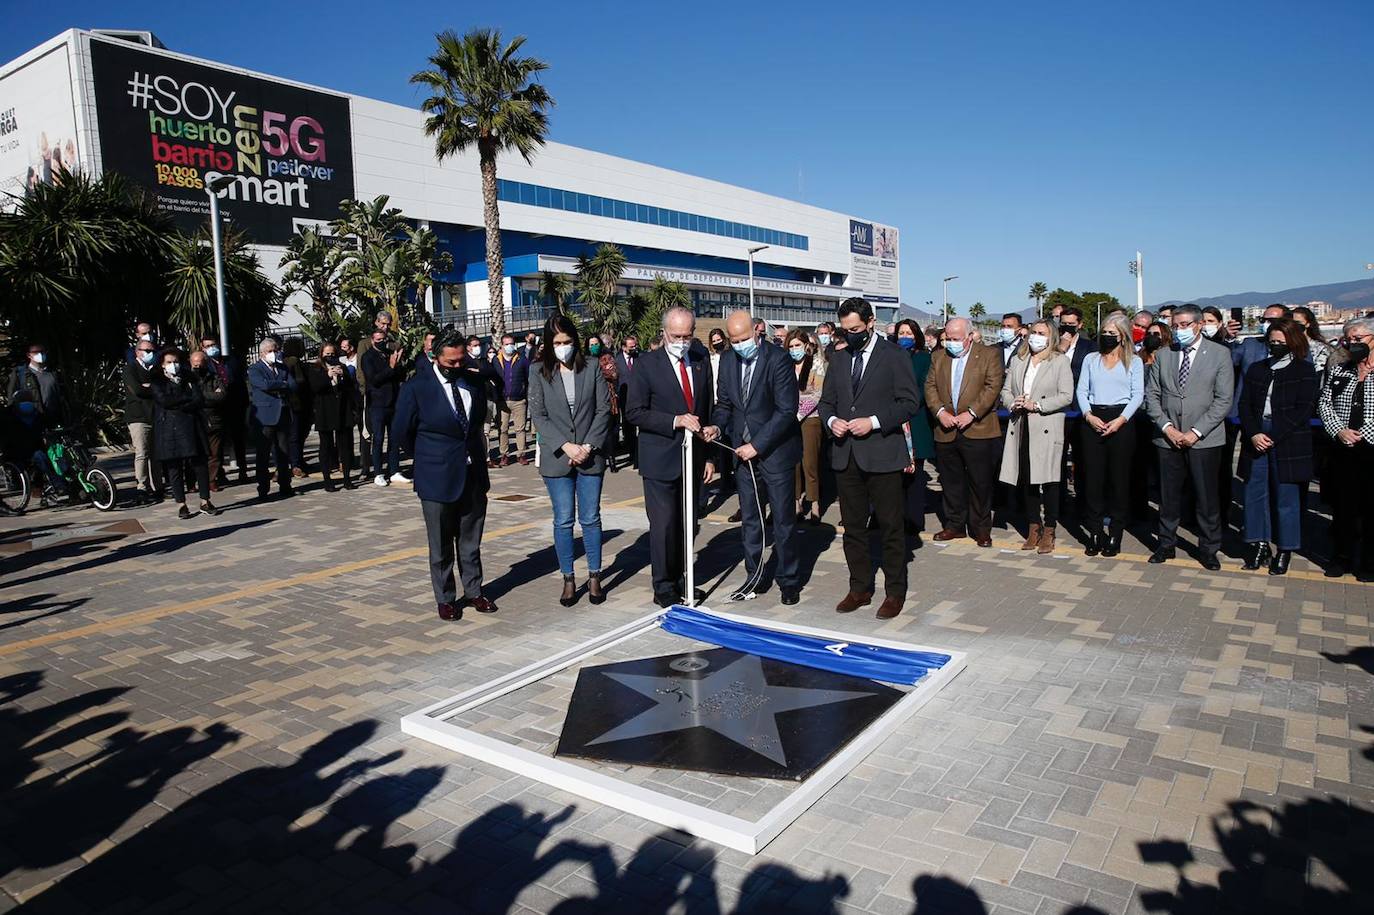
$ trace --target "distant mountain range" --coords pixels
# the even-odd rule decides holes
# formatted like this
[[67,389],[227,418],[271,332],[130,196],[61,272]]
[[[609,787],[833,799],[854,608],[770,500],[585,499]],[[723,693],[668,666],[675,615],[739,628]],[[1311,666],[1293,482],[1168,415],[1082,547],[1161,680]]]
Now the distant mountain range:
[[[1211,305],[1220,309],[1277,303],[1300,304],[1312,301],[1327,301],[1337,310],[1360,308],[1374,309],[1374,278],[1347,282],[1296,287],[1275,292],[1247,292],[1187,300],[1201,306]],[[1182,304],[1182,300],[1174,300],[1154,306]]]

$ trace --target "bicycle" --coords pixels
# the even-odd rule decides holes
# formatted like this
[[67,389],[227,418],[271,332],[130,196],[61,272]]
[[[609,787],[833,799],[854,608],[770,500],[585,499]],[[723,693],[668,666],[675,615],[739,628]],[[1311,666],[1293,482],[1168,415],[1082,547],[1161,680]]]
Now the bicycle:
[[0,462],[0,506],[6,511],[16,514],[22,513],[27,507],[31,498],[29,475],[21,465],[13,461],[5,460]]
[[88,501],[99,511],[110,511],[116,506],[118,497],[117,489],[111,476],[97,465],[89,449],[71,433],[60,427],[55,427],[47,432],[47,447],[41,454],[47,466],[43,468],[43,489],[39,503],[44,506],[54,506],[67,502]]

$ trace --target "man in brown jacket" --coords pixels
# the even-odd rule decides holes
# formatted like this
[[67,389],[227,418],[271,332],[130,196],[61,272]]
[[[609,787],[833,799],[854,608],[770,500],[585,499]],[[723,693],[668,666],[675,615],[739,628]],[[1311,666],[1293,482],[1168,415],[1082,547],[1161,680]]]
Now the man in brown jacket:
[[1004,381],[1004,366],[999,348],[978,345],[970,340],[971,323],[965,318],[953,318],[946,324],[944,350],[935,352],[925,386],[926,403],[936,420],[934,431],[936,457],[943,499],[945,526],[933,539],[942,542],[964,537],[968,533],[982,548],[991,546],[992,502],[998,463],[1002,452],[1001,433],[996,407]]

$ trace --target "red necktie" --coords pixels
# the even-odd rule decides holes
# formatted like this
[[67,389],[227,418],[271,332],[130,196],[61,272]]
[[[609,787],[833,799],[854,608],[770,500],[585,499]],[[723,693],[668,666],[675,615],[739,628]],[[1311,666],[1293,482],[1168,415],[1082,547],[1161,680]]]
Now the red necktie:
[[679,361],[680,377],[688,412],[690,413],[694,412],[694,398],[684,358]]

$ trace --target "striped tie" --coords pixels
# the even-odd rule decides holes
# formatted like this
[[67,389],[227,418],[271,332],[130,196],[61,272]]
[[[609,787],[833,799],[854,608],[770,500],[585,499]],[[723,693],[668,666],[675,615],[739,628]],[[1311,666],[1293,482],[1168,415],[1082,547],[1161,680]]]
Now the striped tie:
[[1191,348],[1185,348],[1182,352],[1178,378],[1180,392],[1184,391],[1188,382],[1191,368],[1191,356],[1192,352]]

